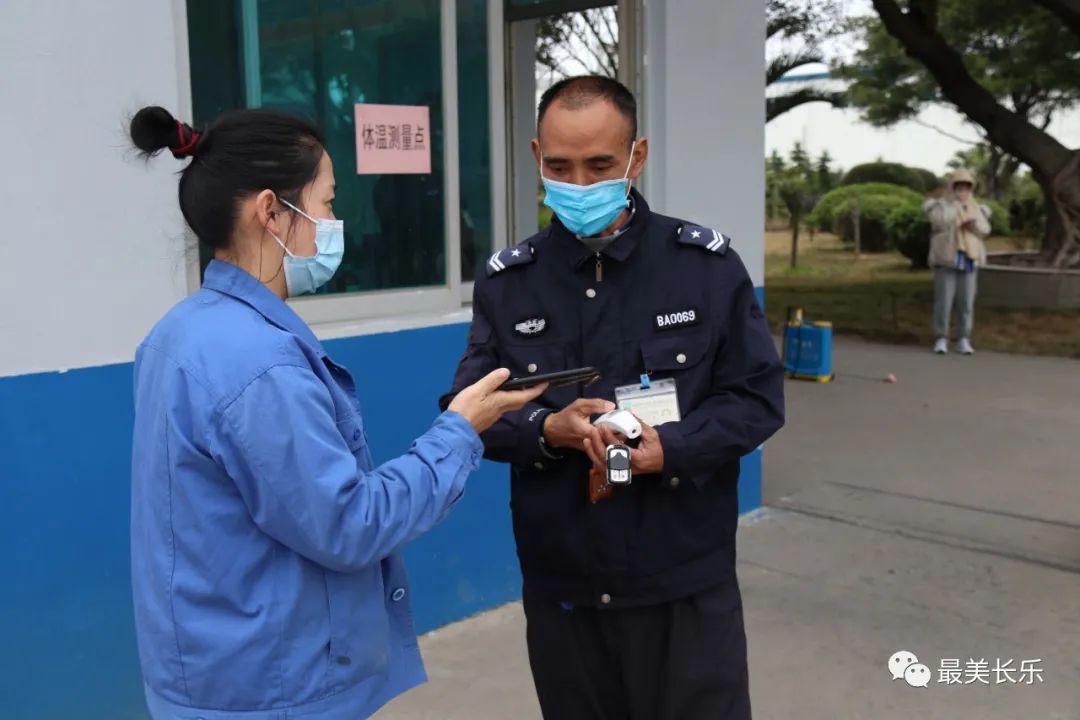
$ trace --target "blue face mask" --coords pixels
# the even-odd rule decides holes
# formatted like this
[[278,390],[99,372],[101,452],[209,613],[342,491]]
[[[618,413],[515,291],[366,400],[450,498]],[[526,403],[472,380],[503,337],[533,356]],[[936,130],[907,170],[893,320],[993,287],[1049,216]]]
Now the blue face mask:
[[623,178],[603,181],[586,186],[542,178],[545,194],[544,204],[554,212],[565,227],[580,237],[589,237],[595,235],[611,225],[622,211],[629,206],[629,190],[628,173],[633,160],[633,152],[637,140],[631,146],[630,160]]
[[286,253],[283,261],[288,297],[294,297],[315,292],[332,278],[340,265],[344,252],[343,220],[315,219],[282,198],[281,202],[316,224],[315,236],[316,254],[312,256],[298,256],[291,252],[276,235],[271,234]]

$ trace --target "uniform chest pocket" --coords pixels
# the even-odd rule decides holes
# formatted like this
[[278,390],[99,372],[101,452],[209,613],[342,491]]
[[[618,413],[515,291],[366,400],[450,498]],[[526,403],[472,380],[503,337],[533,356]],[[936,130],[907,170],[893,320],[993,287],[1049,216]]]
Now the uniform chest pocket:
[[672,371],[705,370],[709,363],[702,363],[710,353],[713,342],[712,335],[708,330],[697,332],[651,338],[641,341],[641,353],[645,371],[662,375],[669,375]]
[[712,382],[713,333],[708,329],[702,329],[697,332],[651,338],[641,341],[641,354],[644,370],[650,373],[653,379],[673,378],[676,382],[679,409],[683,419],[708,395]]

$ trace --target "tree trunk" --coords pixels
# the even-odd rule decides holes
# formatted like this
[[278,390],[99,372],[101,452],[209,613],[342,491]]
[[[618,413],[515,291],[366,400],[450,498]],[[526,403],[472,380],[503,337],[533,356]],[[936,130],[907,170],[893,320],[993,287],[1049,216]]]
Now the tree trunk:
[[999,187],[1004,189],[1003,194],[1007,193],[1012,186],[1015,177],[1021,165],[1020,161],[1008,154],[1004,159],[1000,173],[998,183]]
[[1048,202],[1046,235],[1043,247],[1045,257],[1053,267],[1064,267],[1075,268],[1080,267],[1080,152],[1074,152],[1068,164],[1057,175],[1048,182],[1038,175],[1036,177],[1042,187]]
[[794,269],[797,265],[797,259],[799,235],[801,222],[801,212],[797,211],[796,212],[792,219],[792,238],[790,262],[790,267]]
[[987,187],[986,191],[989,196],[996,201],[1000,201],[1000,188],[998,183],[999,169],[1002,158],[1002,153],[1000,149],[991,144],[989,148],[988,168],[986,174]]
[[[900,42],[909,56],[924,65],[937,82],[943,95],[970,119],[984,129],[990,142],[1029,165],[1047,194],[1049,220],[1043,255],[1056,267],[1080,267],[1080,153],[1068,148],[1018,114],[1001,105],[988,90],[974,80],[964,65],[962,58],[937,31],[935,15],[936,3],[931,0],[911,0],[911,9],[905,12],[895,0],[871,0],[888,33]],[[1072,6],[1076,0],[1046,4]]]

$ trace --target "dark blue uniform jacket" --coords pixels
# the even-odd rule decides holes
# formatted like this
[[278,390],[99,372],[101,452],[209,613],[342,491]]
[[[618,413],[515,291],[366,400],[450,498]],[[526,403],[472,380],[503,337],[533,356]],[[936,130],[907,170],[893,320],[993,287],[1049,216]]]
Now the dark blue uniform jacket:
[[[635,190],[633,219],[623,234],[596,255],[556,220],[550,227],[516,246],[496,253],[488,260],[486,276],[476,280],[469,344],[458,366],[450,396],[497,367],[508,367],[516,377],[586,366],[598,367],[604,377],[587,388],[571,387],[550,390],[521,410],[507,415],[482,436],[488,458],[511,465],[511,504],[515,537],[526,589],[575,605],[632,606],[665,602],[734,580],[739,459],[775,433],[784,423],[782,368],[747,271],[726,236],[703,227],[653,213]],[[557,451],[562,459],[553,459],[538,442],[544,417],[584,396],[614,400],[615,387],[636,383],[642,373],[677,380],[681,421],[658,426],[666,460],[662,475],[634,476],[632,486],[616,488],[611,498],[592,504],[588,498],[589,459],[582,451]]]

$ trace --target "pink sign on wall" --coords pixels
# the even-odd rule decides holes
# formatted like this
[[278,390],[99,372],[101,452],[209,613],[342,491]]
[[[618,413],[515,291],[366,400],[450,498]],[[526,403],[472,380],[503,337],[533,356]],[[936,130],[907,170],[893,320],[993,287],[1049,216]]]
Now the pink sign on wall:
[[429,110],[427,106],[359,104],[355,104],[355,118],[358,174],[430,174],[431,168]]

